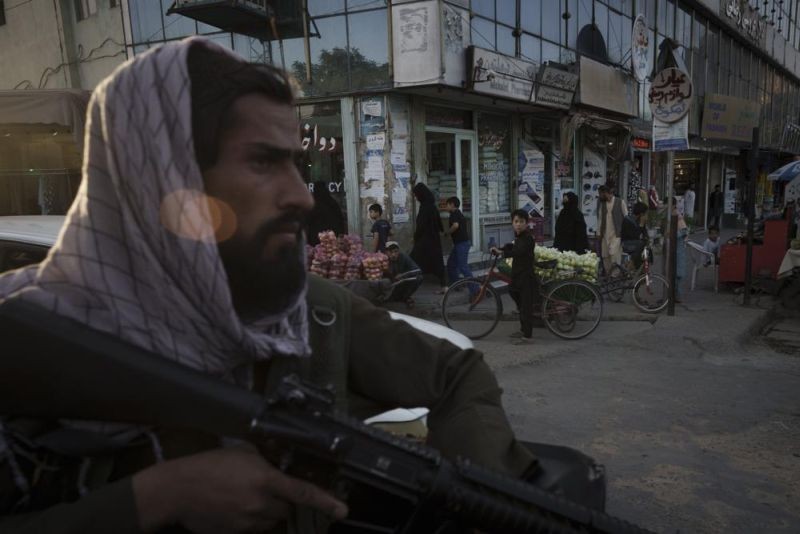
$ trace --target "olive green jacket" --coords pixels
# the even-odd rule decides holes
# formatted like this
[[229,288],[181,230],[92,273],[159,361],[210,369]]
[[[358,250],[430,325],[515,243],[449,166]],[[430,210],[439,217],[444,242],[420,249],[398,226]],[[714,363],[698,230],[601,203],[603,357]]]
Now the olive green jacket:
[[[488,467],[518,476],[530,468],[535,460],[528,451],[515,440],[501,405],[501,390],[481,354],[474,350],[462,350],[448,342],[420,332],[403,321],[393,320],[388,312],[323,279],[311,276],[308,295],[312,357],[307,359],[277,357],[270,361],[264,377],[267,390],[287,372],[296,372],[321,384],[334,384],[338,391],[347,392],[336,399],[339,407],[360,418],[398,407],[430,407],[428,443],[448,457],[464,456]],[[139,465],[117,479],[101,485],[77,501],[58,505],[40,512],[0,518],[0,532],[7,534],[123,533],[138,532],[137,515],[130,475],[143,466]],[[187,453],[186,447],[171,450],[164,444],[166,458]],[[305,532],[310,530],[308,526],[289,529]],[[207,442],[196,447],[198,451],[209,447]],[[125,472],[117,466],[113,472]]]

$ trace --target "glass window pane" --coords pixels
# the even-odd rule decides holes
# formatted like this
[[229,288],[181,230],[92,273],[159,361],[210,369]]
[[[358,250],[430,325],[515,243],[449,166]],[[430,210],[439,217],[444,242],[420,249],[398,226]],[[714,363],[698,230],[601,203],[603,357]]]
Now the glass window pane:
[[203,35],[214,33],[218,33],[222,31],[220,28],[200,22],[197,23],[198,29],[198,34]]
[[[609,14],[609,31],[608,29],[609,39],[607,44],[608,48],[609,58],[613,63],[617,63],[621,62],[623,55],[628,51],[623,48],[623,35],[624,31],[622,27],[623,18],[620,14],[610,11]],[[630,35],[630,29],[626,32]]]
[[516,26],[516,6],[514,1],[504,0],[498,0],[496,4],[496,13],[498,21],[511,26]]
[[472,11],[477,14],[482,15],[490,19],[495,20],[495,14],[494,7],[495,1],[493,0],[472,0],[471,5]]
[[[649,28],[655,28],[656,18],[656,0],[647,0],[646,3],[646,14],[647,24]],[[641,2],[644,4],[645,2]]]
[[[542,17],[541,12],[541,0],[523,0],[520,5],[520,26],[525,30],[535,34],[540,34],[541,30],[541,21]],[[546,0],[545,3],[546,6],[552,3]]]
[[350,63],[352,87],[359,88],[382,86],[388,84],[388,45],[387,10],[381,9],[376,11],[363,12],[349,16],[350,44]]
[[666,26],[664,32],[666,36],[670,38],[674,38],[675,34],[675,14],[676,8],[674,0],[667,0],[666,5]]
[[378,8],[382,7],[386,7],[386,0],[348,0],[347,7],[348,11],[353,12],[351,11],[370,9]]
[[343,12],[345,8],[345,0],[308,0],[308,11],[311,16],[317,16]]
[[164,40],[161,9],[159,3],[130,2],[130,12],[133,42],[140,43]]
[[164,10],[164,26],[166,37],[167,39],[180,38],[196,34],[196,25],[194,20],[187,17],[175,14],[171,15],[166,15],[166,10]]
[[516,39],[513,35],[513,29],[509,27],[498,24],[497,27],[497,51],[503,54],[512,56],[516,55]]
[[560,47],[553,43],[546,41],[542,41],[542,61],[560,61]]
[[254,38],[239,34],[233,34],[233,47],[236,52],[250,62],[265,63],[269,63],[269,55],[267,47],[264,42]]
[[578,21],[578,0],[569,0],[569,9],[570,17],[568,20],[568,33],[566,37],[567,46],[573,49],[576,49],[576,43],[579,30]]
[[305,82],[306,74],[305,70],[306,66],[304,45],[303,38],[296,38],[270,42],[273,60],[273,64],[280,67],[289,72],[301,83]]
[[472,32],[472,45],[490,49],[495,49],[495,24],[489,20],[479,17],[474,17],[471,24]]
[[347,35],[344,16],[317,19],[316,23],[319,30],[320,37],[310,37],[310,41],[313,83],[311,88],[315,94],[319,94],[342,91],[348,88]]
[[621,44],[622,56],[624,57],[628,52],[631,48],[632,24],[633,22],[631,18],[627,16],[622,16],[621,35]]
[[592,0],[578,0],[577,16],[578,22],[578,31],[584,27],[592,22]]
[[528,34],[522,34],[520,45],[521,47],[521,56],[523,59],[537,63],[541,63],[541,39]]
[[608,17],[608,10],[606,6],[600,3],[595,3],[595,22],[606,44],[607,50],[609,46]]
[[564,22],[561,17],[561,2],[544,1],[542,5],[542,14],[541,18],[543,22],[542,27],[542,35],[543,37],[555,42],[560,42],[560,31]]

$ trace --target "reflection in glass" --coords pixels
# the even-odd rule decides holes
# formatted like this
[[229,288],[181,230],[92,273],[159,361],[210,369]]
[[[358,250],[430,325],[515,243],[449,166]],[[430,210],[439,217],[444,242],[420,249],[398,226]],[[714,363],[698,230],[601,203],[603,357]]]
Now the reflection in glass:
[[[520,25],[523,29],[532,33],[539,34],[541,30],[541,21],[542,17],[541,12],[541,0],[529,0],[520,4]],[[551,2],[546,1],[545,4],[550,4]]]
[[345,6],[345,0],[308,0],[308,11],[311,16],[319,16],[344,12]]
[[291,74],[301,83],[305,82],[306,74],[305,70],[306,64],[303,37],[279,41],[272,41],[270,46],[272,51],[273,64],[283,68]]
[[379,10],[349,15],[348,25],[350,30],[350,62],[351,86],[355,88],[364,88],[388,85],[388,45],[387,10]]
[[161,9],[159,2],[149,2],[137,1],[129,3],[133,43],[139,43],[155,41],[160,41],[164,39]]
[[512,28],[498,24],[497,27],[497,51],[510,56],[514,56],[516,53],[516,38],[514,37]]
[[560,50],[559,46],[554,44],[547,41],[542,41],[542,61],[560,61]]
[[349,12],[356,10],[375,9],[374,8],[386,7],[386,0],[348,0],[347,8]]
[[542,13],[541,18],[543,22],[542,27],[542,35],[543,37],[555,42],[560,42],[560,35],[562,24],[561,12],[562,2],[543,1],[542,6]]
[[175,14],[171,15],[166,15],[166,8],[164,11],[164,28],[167,39],[177,39],[196,34],[196,25],[193,19],[180,15]]
[[495,24],[487,19],[476,17],[471,21],[472,44],[484,48],[495,49]]
[[344,15],[316,20],[316,24],[319,30],[320,37],[310,37],[310,42],[312,66],[312,83],[310,89],[315,94],[320,94],[343,91],[348,88],[347,34]]
[[494,0],[472,0],[471,3],[472,11],[476,14],[481,15],[493,20],[495,19]]
[[520,42],[522,58],[528,61],[531,61],[537,64],[541,62],[541,39],[527,34],[523,34]]
[[500,0],[498,0],[496,4],[496,11],[497,21],[512,26],[516,26],[516,7],[515,2],[511,2]]

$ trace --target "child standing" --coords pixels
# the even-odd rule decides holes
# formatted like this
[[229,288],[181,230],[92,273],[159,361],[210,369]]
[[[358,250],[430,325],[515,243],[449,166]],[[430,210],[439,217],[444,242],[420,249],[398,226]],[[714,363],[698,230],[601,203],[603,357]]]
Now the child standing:
[[376,203],[369,206],[368,211],[369,218],[374,222],[371,230],[373,237],[373,252],[385,252],[386,243],[392,232],[391,224],[386,220],[381,218],[383,210],[381,205]]
[[467,221],[460,209],[460,200],[456,197],[449,197],[446,203],[446,209],[450,213],[447,233],[451,235],[453,242],[453,248],[451,251],[446,264],[449,284],[452,284],[458,280],[460,274],[468,278],[473,276],[468,264],[468,255],[471,244],[467,230]]
[[495,254],[503,254],[504,257],[513,259],[512,266],[512,281],[510,289],[510,294],[518,306],[521,330],[511,335],[516,339],[511,343],[518,345],[531,343],[533,324],[533,312],[535,296],[538,292],[538,281],[534,272],[535,241],[527,227],[529,215],[525,210],[517,209],[512,214],[512,222],[515,238],[513,242],[505,245],[502,250],[494,247],[490,250]]

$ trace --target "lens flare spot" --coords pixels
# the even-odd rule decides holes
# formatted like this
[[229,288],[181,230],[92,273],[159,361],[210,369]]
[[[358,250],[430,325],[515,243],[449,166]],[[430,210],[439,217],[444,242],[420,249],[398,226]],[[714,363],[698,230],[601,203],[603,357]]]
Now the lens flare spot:
[[160,207],[160,222],[167,230],[180,237],[197,241],[212,242],[222,241],[231,237],[235,232],[237,224],[235,214],[230,206],[222,201],[195,190],[178,190],[165,196]]

